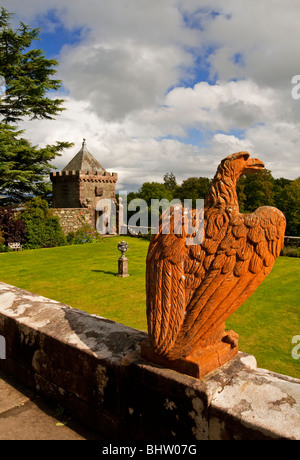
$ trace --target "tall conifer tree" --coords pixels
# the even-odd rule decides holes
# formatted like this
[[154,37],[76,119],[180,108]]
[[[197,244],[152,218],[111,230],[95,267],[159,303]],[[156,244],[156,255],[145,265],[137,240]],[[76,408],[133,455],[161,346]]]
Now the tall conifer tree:
[[40,29],[32,28],[20,21],[18,29],[14,30],[11,26],[12,14],[1,7],[0,18],[0,74],[3,79],[2,89],[6,91],[1,95],[0,106],[0,195],[0,204],[3,205],[20,203],[32,196],[40,195],[46,197],[50,189],[45,180],[52,167],[50,163],[62,150],[73,145],[67,142],[58,142],[54,145],[48,145],[44,148],[38,148],[22,137],[24,132],[18,128],[18,123],[24,120],[33,119],[52,119],[63,110],[63,100],[48,97],[49,91],[57,91],[61,86],[61,81],[54,78],[56,72],[57,60],[47,59],[42,50],[33,48],[33,42],[39,39]]

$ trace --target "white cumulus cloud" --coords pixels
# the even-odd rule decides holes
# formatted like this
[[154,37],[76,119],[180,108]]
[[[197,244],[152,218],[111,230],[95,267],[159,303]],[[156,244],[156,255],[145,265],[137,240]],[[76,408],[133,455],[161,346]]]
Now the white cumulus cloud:
[[24,124],[27,135],[34,143],[44,144],[62,140],[74,141],[76,146],[57,159],[56,166],[62,168],[79,149],[83,137],[87,138],[90,150],[107,170],[119,172],[121,187],[141,185],[145,180],[161,180],[165,172],[173,171],[179,181],[191,176],[212,176],[219,161],[225,156],[238,150],[246,150],[263,160],[275,176],[294,178],[300,175],[299,160],[299,135],[300,103],[291,97],[293,75],[300,74],[299,55],[300,30],[298,23],[300,5],[299,0],[247,2],[236,0],[116,0],[88,0],[84,2],[61,0],[3,0],[2,5],[33,26],[43,25],[54,34],[58,24],[71,32],[79,31],[75,41],[64,45],[59,51],[59,75],[67,92],[66,109],[55,121],[31,121]]

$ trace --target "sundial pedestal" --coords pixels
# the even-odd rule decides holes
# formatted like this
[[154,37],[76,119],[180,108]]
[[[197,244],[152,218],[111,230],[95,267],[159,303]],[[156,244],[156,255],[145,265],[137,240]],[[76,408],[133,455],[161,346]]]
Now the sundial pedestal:
[[127,277],[131,276],[128,274],[128,259],[125,257],[120,257],[118,260],[118,274],[115,275],[118,277]]
[[118,249],[121,253],[121,257],[118,260],[118,274],[115,275],[118,277],[126,277],[130,276],[128,273],[128,260],[125,256],[125,252],[127,252],[129,248],[129,244],[127,243],[124,240],[118,243]]

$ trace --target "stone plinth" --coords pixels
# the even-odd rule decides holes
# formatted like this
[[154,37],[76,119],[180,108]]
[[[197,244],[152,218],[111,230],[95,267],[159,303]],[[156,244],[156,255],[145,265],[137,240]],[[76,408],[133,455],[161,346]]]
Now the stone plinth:
[[202,349],[186,358],[171,360],[155,353],[148,341],[146,341],[141,344],[141,356],[148,361],[196,378],[201,378],[231,360],[239,352],[237,347],[232,348],[230,344],[221,342],[216,345]]
[[120,257],[118,260],[118,274],[115,275],[118,277],[127,277],[131,276],[128,274],[128,259],[125,257]]

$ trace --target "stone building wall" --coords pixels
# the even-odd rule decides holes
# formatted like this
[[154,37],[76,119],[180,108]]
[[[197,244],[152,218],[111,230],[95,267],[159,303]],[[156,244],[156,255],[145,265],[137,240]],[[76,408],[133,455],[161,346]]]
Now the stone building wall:
[[94,211],[89,209],[81,208],[53,208],[51,210],[53,215],[59,217],[60,222],[64,233],[67,234],[73,230],[74,232],[80,228],[85,224],[90,224],[93,228],[95,224],[94,221]]
[[103,199],[108,199],[115,200],[115,189],[117,178],[116,172],[111,174],[107,172],[103,175],[95,174],[94,175],[88,174],[80,174],[80,183],[79,187],[80,191],[80,201],[83,205],[87,206],[91,206],[96,208],[98,203]]
[[77,208],[81,207],[80,200],[79,175],[79,171],[75,172],[75,171],[70,174],[65,172],[53,173],[50,174],[50,178],[53,184],[53,204],[54,208]]
[[107,172],[100,174],[96,171],[92,173],[85,173],[81,171],[63,171],[61,172],[55,172],[50,174],[50,178],[53,184],[53,204],[54,208],[73,208],[86,207],[88,206],[95,209],[99,201],[104,198],[115,200],[115,187],[118,177],[117,173],[113,173],[111,174]]

